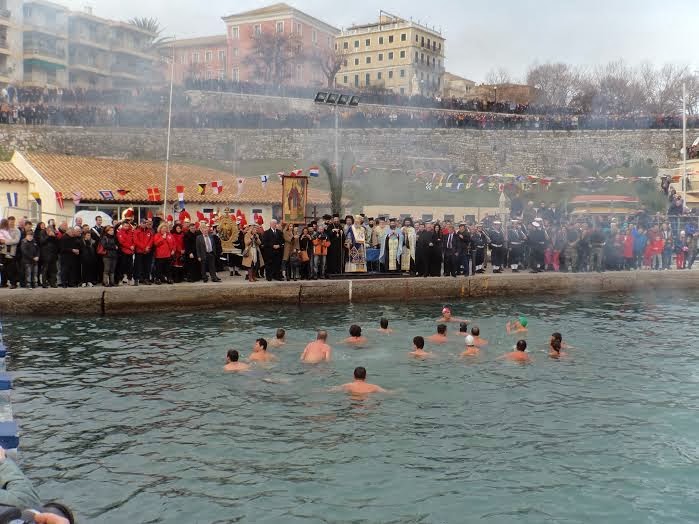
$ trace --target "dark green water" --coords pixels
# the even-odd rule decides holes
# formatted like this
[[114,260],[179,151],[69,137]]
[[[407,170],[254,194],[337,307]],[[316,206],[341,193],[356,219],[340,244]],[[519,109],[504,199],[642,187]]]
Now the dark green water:
[[[4,319],[5,341],[13,356],[7,367],[16,375],[13,408],[22,430],[21,464],[45,498],[61,498],[77,510],[84,522],[281,523],[351,522],[498,523],[686,523],[699,516],[699,392],[699,359],[695,347],[699,309],[692,296],[672,295],[525,299],[525,303],[503,300],[454,304],[454,315],[475,320],[490,343],[478,361],[460,361],[461,337],[434,349],[439,358],[421,363],[407,357],[413,335],[433,333],[442,304],[386,305],[210,313],[82,319]],[[271,338],[277,326],[288,328],[290,343],[278,352],[280,363],[241,377],[221,373],[226,348],[235,347],[248,354],[257,335]],[[515,342],[503,333],[506,319],[524,312],[530,320],[529,343],[535,362],[527,367],[494,360]],[[349,380],[353,367],[366,365],[370,379],[395,393],[361,400],[326,390]],[[329,328],[336,358],[330,365],[306,367],[297,362],[301,351],[317,327]],[[543,350],[552,331],[561,331],[572,348],[566,361],[551,361]],[[336,344],[355,320],[371,338],[368,347],[357,351]],[[390,338],[370,332],[384,314],[396,332]]]

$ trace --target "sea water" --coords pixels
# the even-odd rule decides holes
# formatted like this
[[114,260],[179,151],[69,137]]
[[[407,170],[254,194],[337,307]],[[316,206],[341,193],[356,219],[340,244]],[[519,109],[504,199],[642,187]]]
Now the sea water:
[[[434,334],[443,303],[265,308],[253,307],[229,311],[150,315],[141,311],[119,318],[3,319],[5,340],[11,355],[6,366],[15,378],[13,409],[21,428],[20,463],[45,499],[61,499],[76,510],[83,522],[282,523],[360,522],[489,523],[676,523],[694,521],[699,513],[699,358],[696,353],[698,307],[689,294],[579,297],[527,297],[522,300],[492,299],[451,304],[454,316],[470,319],[489,342],[479,358],[459,359],[464,343],[456,324],[450,324],[448,344],[426,346],[436,357],[422,361],[408,357],[413,336]],[[247,357],[257,336],[271,339],[278,326],[287,329],[287,346],[271,350],[280,362],[245,374],[223,374],[226,349],[235,348]],[[526,366],[498,360],[519,338],[505,334],[505,321],[521,314],[529,319],[528,345],[534,362]],[[391,390],[390,394],[355,399],[328,389],[351,380],[354,367],[366,366],[369,380]],[[300,352],[318,328],[329,329],[333,362],[312,367],[299,363]],[[545,350],[551,333],[559,330],[570,347],[567,358],[552,361]],[[360,324],[369,341],[362,349],[341,345],[351,323]],[[388,318],[393,335],[377,334],[380,317]]]

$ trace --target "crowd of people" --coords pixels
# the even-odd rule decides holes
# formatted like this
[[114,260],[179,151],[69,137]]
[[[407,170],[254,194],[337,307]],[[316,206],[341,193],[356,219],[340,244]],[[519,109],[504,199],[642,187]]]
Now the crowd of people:
[[[363,93],[361,106],[342,113],[342,126],[354,128],[442,128],[564,130],[589,129],[679,129],[683,125],[678,115],[653,115],[640,112],[628,114],[576,114],[565,110],[512,104],[508,102],[485,102],[476,100],[438,99],[429,97]],[[121,90],[100,91],[75,89],[68,90],[9,87],[0,93],[0,124],[145,127],[167,127],[169,108],[169,92],[162,90],[125,91]],[[334,127],[334,116],[330,111],[312,110],[271,110],[252,109],[244,111],[225,110],[219,107],[193,107],[185,90],[177,89],[173,103],[172,126],[184,128],[329,128]],[[281,87],[211,80],[193,82],[191,88],[222,90],[238,93],[289,96],[311,100],[316,89],[288,86]],[[689,128],[699,128],[699,117],[689,117]]]
[[219,274],[226,269],[231,277],[242,276],[251,284],[259,279],[282,281],[320,279],[360,272],[399,273],[405,276],[437,277],[482,274],[491,266],[493,273],[528,270],[535,273],[547,271],[578,272],[643,269],[691,269],[696,258],[699,230],[691,220],[674,226],[666,217],[641,212],[628,216],[566,217],[555,203],[524,203],[513,197],[509,220],[504,225],[499,216],[487,216],[480,222],[416,221],[409,218],[352,216],[326,215],[305,225],[280,224],[273,219],[267,229],[261,223],[239,224],[238,235],[232,241],[233,249],[224,253],[217,225],[159,216],[134,222],[131,214],[105,225],[99,216],[94,224],[84,224],[78,216],[74,225],[38,222],[10,217],[0,221],[0,286],[15,288],[139,285],[158,285],[202,281],[221,282]]

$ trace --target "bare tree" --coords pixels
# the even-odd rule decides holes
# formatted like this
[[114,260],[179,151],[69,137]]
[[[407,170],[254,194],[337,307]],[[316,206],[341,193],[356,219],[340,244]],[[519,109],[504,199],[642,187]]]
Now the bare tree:
[[252,35],[253,44],[251,53],[245,58],[244,63],[252,67],[258,80],[276,85],[280,85],[293,78],[296,67],[304,62],[305,58],[303,51],[302,38],[296,33],[261,32]]
[[657,70],[652,64],[646,62],[640,66],[639,74],[646,110],[652,113],[672,113],[682,106],[682,83],[691,84],[693,79],[688,66],[681,66],[674,64],[666,64]]
[[567,106],[576,94],[578,74],[569,64],[560,63],[547,63],[539,65],[534,64],[529,68],[526,78],[526,83],[531,86],[536,88],[539,92],[538,102],[543,105],[563,107]]
[[486,84],[491,85],[497,85],[510,83],[512,82],[512,78],[508,70],[504,66],[496,69],[494,68],[489,71],[486,76],[485,80]]
[[347,58],[347,52],[341,49],[321,49],[312,55],[311,61],[319,67],[326,79],[328,88],[332,88],[335,83],[335,79],[337,74],[343,66]]

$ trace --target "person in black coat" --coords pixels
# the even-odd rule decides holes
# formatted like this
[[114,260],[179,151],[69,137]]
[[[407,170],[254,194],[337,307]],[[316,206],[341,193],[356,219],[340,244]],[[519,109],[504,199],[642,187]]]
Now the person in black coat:
[[423,230],[423,225],[419,225],[416,242],[416,268],[418,276],[426,277],[430,275],[430,251],[434,245],[434,230],[432,224],[427,224]]
[[270,228],[265,231],[262,237],[262,246],[263,258],[265,262],[265,274],[268,281],[274,280],[283,281],[281,269],[284,247],[285,244],[282,231],[277,226],[277,221],[273,219],[270,223]]
[[195,282],[201,279],[201,266],[197,259],[196,246],[196,238],[199,233],[196,229],[195,223],[189,223],[187,230],[183,233],[184,254],[185,280],[189,282]]
[[88,286],[93,287],[97,282],[97,266],[96,243],[93,239],[90,231],[83,233],[80,245],[80,262],[82,281],[82,287]]
[[40,259],[42,270],[42,288],[48,288],[50,284],[53,288],[57,287],[57,267],[59,251],[59,241],[53,228],[50,226],[40,232],[39,238],[40,254]]
[[81,236],[81,228],[77,227],[73,227],[68,229],[66,233],[60,238],[61,281],[63,287],[77,287],[80,279],[80,258]]
[[443,251],[442,244],[443,246],[442,230],[440,224],[435,224],[433,233],[432,246],[428,247],[429,259],[429,275],[439,277],[442,273]]
[[470,241],[470,234],[464,223],[460,223],[456,235],[456,243],[457,271],[460,274],[467,276],[472,273],[473,269],[470,264],[471,254]]

